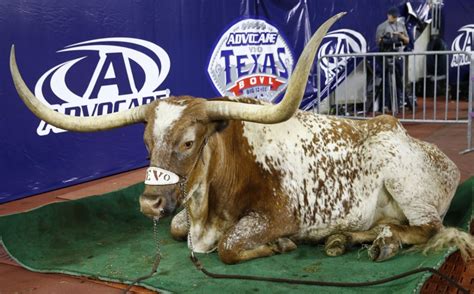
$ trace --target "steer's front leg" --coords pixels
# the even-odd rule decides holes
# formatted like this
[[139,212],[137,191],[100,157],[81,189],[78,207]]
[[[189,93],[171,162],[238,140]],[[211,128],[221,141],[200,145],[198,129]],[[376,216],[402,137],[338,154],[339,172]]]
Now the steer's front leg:
[[188,224],[186,209],[184,209],[174,216],[171,222],[171,234],[174,239],[180,241],[186,240],[189,229],[189,222]]
[[260,257],[264,257],[279,253],[290,251],[297,247],[290,239],[282,237],[291,234],[292,225],[283,225],[263,213],[252,212],[242,218],[232,227],[231,227],[221,239],[218,246],[219,257],[224,263],[231,264]]

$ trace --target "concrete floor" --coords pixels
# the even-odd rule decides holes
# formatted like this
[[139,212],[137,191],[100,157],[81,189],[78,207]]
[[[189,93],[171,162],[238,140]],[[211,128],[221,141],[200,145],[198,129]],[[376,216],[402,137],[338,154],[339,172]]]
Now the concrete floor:
[[[0,251],[0,293],[67,293],[71,294],[78,293],[121,293],[125,287],[121,284],[101,282],[89,279],[56,274],[44,274],[31,272],[18,266],[8,260],[7,256]],[[0,215],[8,214],[25,211],[53,202],[70,200],[108,192],[125,187],[144,180],[145,168],[136,170],[78,185],[54,191],[0,205]],[[474,152],[459,156],[459,152],[467,147],[465,125],[439,125],[417,124],[406,124],[409,133],[413,136],[429,142],[435,143],[442,150],[458,165],[462,174],[462,181],[474,175]],[[474,291],[474,261],[466,264],[454,256],[445,264],[451,274],[455,267],[460,269],[451,275],[464,285]],[[428,293],[440,292],[447,293],[456,293],[453,289],[443,288],[426,288],[421,292]],[[136,293],[149,293],[151,291],[135,286],[132,290]]]

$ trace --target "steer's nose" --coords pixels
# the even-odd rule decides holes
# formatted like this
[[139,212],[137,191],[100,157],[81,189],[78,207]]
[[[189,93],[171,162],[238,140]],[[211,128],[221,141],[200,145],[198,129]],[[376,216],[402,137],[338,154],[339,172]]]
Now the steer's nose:
[[167,208],[167,201],[165,197],[161,196],[143,194],[143,195],[140,196],[140,208],[142,213],[150,217],[161,217],[165,215],[170,213]]

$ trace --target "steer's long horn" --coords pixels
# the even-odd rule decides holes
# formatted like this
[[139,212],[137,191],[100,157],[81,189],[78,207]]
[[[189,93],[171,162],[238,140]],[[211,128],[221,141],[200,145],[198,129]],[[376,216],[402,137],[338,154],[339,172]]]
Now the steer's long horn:
[[27,87],[19,72],[16,61],[14,45],[12,45],[10,59],[10,69],[17,92],[26,105],[37,117],[54,126],[66,130],[82,132],[89,132],[105,130],[133,124],[145,121],[145,113],[148,105],[143,105],[126,111],[94,117],[78,117],[62,114],[51,109],[44,105]]
[[281,122],[290,118],[298,108],[302,100],[309,73],[314,61],[315,55],[322,40],[333,23],[347,13],[343,12],[332,17],[322,24],[305,47],[298,61],[294,71],[290,78],[286,92],[281,102],[276,105],[258,105],[239,103],[224,101],[209,101],[206,105],[207,112],[210,118],[217,120],[228,119],[241,120],[268,124]]

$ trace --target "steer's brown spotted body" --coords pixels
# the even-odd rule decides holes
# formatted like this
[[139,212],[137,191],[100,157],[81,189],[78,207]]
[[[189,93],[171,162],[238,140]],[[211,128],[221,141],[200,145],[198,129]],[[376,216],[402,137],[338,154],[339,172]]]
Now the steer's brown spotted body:
[[[290,120],[278,124],[266,125],[237,121],[229,121],[224,129],[215,130],[215,125],[202,123],[208,119],[200,108],[205,101],[183,97],[157,102],[155,106],[158,111],[165,103],[182,106],[179,116],[169,128],[168,134],[181,139],[183,130],[193,129],[196,124],[202,127],[197,133],[207,135],[209,139],[198,159],[188,160],[195,165],[182,169],[159,158],[172,158],[172,154],[151,153],[152,165],[160,166],[182,174],[189,174],[187,188],[192,197],[190,201],[190,231],[195,251],[208,252],[218,247],[221,258],[226,262],[232,263],[251,258],[268,255],[294,248],[291,241],[319,241],[339,232],[361,232],[370,230],[382,222],[440,227],[441,220],[449,205],[459,178],[459,173],[455,165],[435,147],[409,137],[394,117],[383,116],[367,121],[354,121],[298,111]],[[182,238],[187,232],[184,213],[175,217],[172,230],[176,238]],[[151,151],[154,144],[160,144],[150,134],[154,124],[148,124],[145,139]],[[192,137],[197,153],[205,140],[197,135]],[[157,117],[148,120],[163,127],[164,123]],[[248,99],[236,101],[242,103],[261,103]],[[171,149],[162,146],[155,148],[161,152]],[[376,235],[372,240],[381,232],[381,228],[375,230]],[[417,176],[413,175],[412,170],[418,170]],[[170,137],[166,143],[176,141]],[[148,206],[144,200],[141,207]]]

